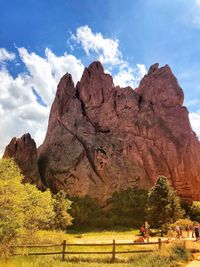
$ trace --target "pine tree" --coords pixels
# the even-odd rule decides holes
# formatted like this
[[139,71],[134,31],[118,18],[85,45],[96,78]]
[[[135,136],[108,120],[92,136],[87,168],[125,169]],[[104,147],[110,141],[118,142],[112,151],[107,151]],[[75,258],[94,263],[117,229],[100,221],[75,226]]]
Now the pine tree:
[[147,201],[147,216],[149,221],[152,226],[156,227],[160,227],[170,222],[171,223],[182,217],[184,213],[182,209],[180,204],[180,200],[170,183],[165,176],[159,176],[154,186],[149,193]]

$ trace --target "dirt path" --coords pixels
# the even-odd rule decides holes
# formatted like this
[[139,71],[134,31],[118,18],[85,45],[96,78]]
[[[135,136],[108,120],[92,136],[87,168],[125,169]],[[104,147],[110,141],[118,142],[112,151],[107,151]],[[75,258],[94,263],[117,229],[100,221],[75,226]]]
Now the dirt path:
[[198,253],[195,258],[197,258],[186,266],[187,267],[200,267],[200,254]]
[[186,266],[187,267],[200,267],[200,261],[196,260],[193,261]]

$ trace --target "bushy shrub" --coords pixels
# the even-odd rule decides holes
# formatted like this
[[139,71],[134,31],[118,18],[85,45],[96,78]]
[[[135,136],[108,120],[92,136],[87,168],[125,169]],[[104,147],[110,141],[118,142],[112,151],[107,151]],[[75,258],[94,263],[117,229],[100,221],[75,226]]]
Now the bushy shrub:
[[170,252],[170,256],[172,260],[179,261],[177,260],[185,261],[189,261],[191,257],[191,255],[189,251],[184,245],[185,244],[177,244],[173,246],[172,245]]

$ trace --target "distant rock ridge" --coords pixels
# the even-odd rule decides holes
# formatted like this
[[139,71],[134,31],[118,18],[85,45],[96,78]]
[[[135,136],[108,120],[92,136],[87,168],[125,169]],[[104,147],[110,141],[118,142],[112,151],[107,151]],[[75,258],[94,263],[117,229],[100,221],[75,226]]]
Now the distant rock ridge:
[[4,153],[3,158],[13,158],[19,167],[22,171],[24,178],[23,182],[27,182],[35,185],[42,190],[43,186],[41,182],[39,171],[37,163],[37,150],[35,141],[31,138],[30,134],[28,133],[29,134],[25,134],[20,138],[18,138],[14,137],[7,146]]
[[113,192],[122,188],[143,188],[148,189],[153,186],[158,175],[163,175],[167,176],[178,193],[183,198],[191,200],[200,200],[200,191],[197,186],[200,182],[200,143],[190,124],[187,109],[183,106],[184,94],[168,65],[159,68],[158,62],[151,66],[148,73],[141,81],[139,87],[134,90],[130,87],[121,88],[118,86],[114,86],[112,76],[105,73],[100,62],[94,62],[84,70],[81,80],[75,86],[70,74],[65,74],[60,80],[55,98],[50,113],[48,128],[44,142],[38,149],[38,164],[42,182],[55,193],[61,189],[71,195],[89,195],[103,202],[107,200]]

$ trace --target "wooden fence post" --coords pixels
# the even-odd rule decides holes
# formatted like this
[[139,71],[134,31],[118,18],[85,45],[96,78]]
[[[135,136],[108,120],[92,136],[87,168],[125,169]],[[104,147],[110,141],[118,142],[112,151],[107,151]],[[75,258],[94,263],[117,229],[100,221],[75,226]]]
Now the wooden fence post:
[[62,256],[62,261],[66,260],[65,259],[65,254],[66,244],[66,240],[64,240],[62,244],[63,245]]
[[112,262],[116,261],[115,260],[115,240],[113,240],[112,254]]
[[158,249],[161,250],[162,242],[161,243],[161,238],[158,238]]

